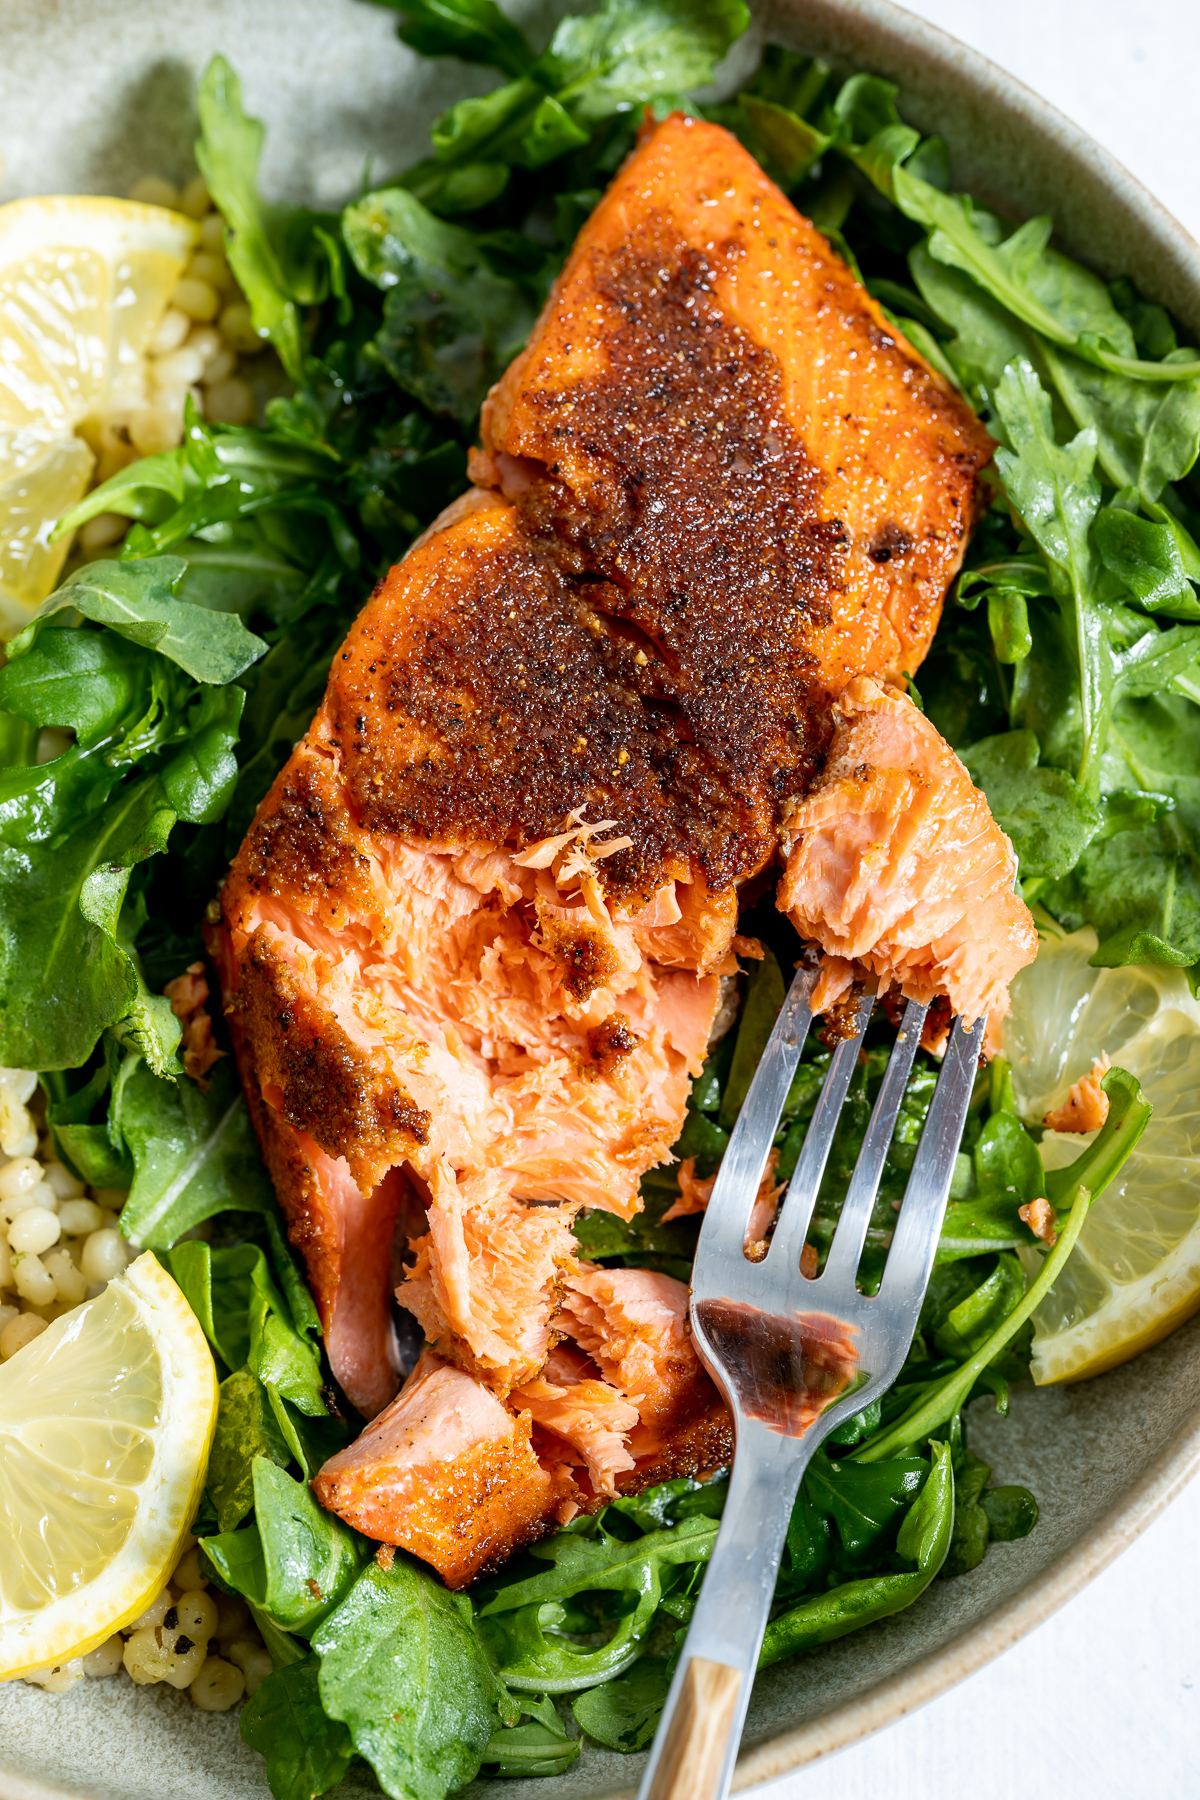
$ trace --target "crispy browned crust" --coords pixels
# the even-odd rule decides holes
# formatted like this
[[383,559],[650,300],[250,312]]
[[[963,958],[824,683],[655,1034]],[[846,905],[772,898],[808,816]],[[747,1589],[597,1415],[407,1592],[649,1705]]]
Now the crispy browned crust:
[[402,1547],[436,1567],[448,1587],[458,1590],[500,1567],[518,1549],[545,1536],[556,1528],[558,1509],[574,1490],[566,1470],[546,1471],[531,1450],[531,1419],[527,1413],[516,1416],[512,1437],[502,1442],[489,1441],[454,1462],[428,1462],[413,1472],[413,1497],[400,1507],[386,1482],[374,1492],[370,1475],[358,1467],[330,1474],[328,1464],[311,1484],[320,1502],[370,1538]]
[[803,777],[806,746],[771,742],[823,685],[836,691],[855,673],[915,670],[927,648],[971,525],[987,501],[979,475],[994,445],[963,400],[898,333],[825,238],[791,206],[744,149],[722,128],[676,114],[648,133],[586,224],[527,346],[488,398],[473,476],[512,495],[532,533],[562,565],[617,589],[616,613],[669,671],[672,696],[732,777],[751,776],[750,800],[770,809],[773,791],[754,752],[765,753],[786,789],[790,772]]
[[267,795],[237,856],[223,895],[224,914],[236,930],[258,898],[285,895],[289,905],[334,930],[343,929],[352,913],[369,914],[376,901],[368,849],[349,812],[333,757],[304,742],[299,745]]
[[283,1117],[296,1130],[311,1137],[330,1157],[344,1157],[362,1191],[369,1192],[385,1172],[428,1142],[430,1117],[383,1065],[381,1053],[367,1053],[349,1037],[333,1014],[306,992],[261,926],[249,939],[241,957],[239,999],[243,1028],[254,1049],[259,1083],[279,1089]]
[[640,1041],[633,1031],[627,1014],[618,1012],[612,1014],[600,1024],[587,1032],[588,1050],[593,1063],[600,1073],[606,1075],[617,1069],[637,1047]]
[[634,1469],[616,1476],[618,1490],[627,1493],[639,1493],[662,1482],[683,1477],[703,1479],[730,1465],[733,1456],[734,1442],[732,1419],[714,1388],[708,1408],[674,1429],[657,1450],[638,1458]]
[[340,1262],[339,1234],[321,1190],[315,1168],[291,1132],[281,1131],[270,1108],[264,1104],[258,1074],[255,1047],[247,1040],[240,1009],[233,1000],[236,978],[236,963],[229,930],[223,923],[204,927],[205,946],[218,974],[225,1002],[224,1009],[248,1111],[268,1171],[284,1212],[289,1240],[304,1258],[308,1281],[322,1318],[323,1329],[329,1330]]
[[[364,829],[428,841],[527,845],[561,831],[567,815],[581,807],[588,819],[611,818],[633,845],[604,860],[604,880],[610,892],[647,897],[664,880],[711,861],[714,840],[735,844],[745,830],[745,809],[702,743],[693,743],[670,707],[643,704],[640,645],[612,631],[599,586],[571,580],[531,544],[514,509],[498,500],[463,517],[393,570],[355,626],[332,670],[323,728],[342,760],[349,802]],[[594,985],[594,946],[563,946],[583,988]]]

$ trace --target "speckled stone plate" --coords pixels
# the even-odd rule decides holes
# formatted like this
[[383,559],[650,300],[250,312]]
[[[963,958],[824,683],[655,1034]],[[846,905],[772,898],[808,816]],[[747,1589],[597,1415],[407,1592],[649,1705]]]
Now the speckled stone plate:
[[[223,51],[241,73],[248,109],[268,122],[263,181],[269,194],[330,206],[357,189],[366,166],[378,180],[417,156],[431,115],[486,75],[449,65],[420,64],[396,41],[389,12],[354,0],[0,0],[0,200],[42,192],[122,192],[143,173],[190,174],[195,81],[211,53]],[[745,1788],[841,1747],[925,1702],[1023,1636],[1110,1561],[1169,1501],[1200,1463],[1200,1317],[1129,1366],[1071,1389],[1017,1392],[1008,1422],[975,1409],[972,1440],[1003,1482],[1027,1483],[1042,1506],[1039,1528],[1021,1543],[996,1545],[971,1575],[932,1587],[910,1611],[766,1672],[756,1687],[735,1787]],[[1128,272],[1200,336],[1200,247],[1116,162],[1050,106],[964,46],[884,0],[776,0],[758,8],[759,30],[846,68],[865,67],[898,81],[907,118],[949,140],[958,184],[1014,216],[1052,210],[1066,247],[1105,273]],[[236,1715],[206,1715],[169,1687],[136,1689],[122,1675],[54,1697],[18,1681],[0,1688],[0,1800],[247,1800],[268,1794],[263,1763],[240,1742]],[[640,1762],[588,1748],[566,1777],[521,1784],[521,1800],[615,1800],[635,1787]],[[513,1796],[512,1784],[477,1782],[472,1798]],[[753,42],[734,50],[737,67],[750,65]],[[369,1791],[350,1781],[339,1792],[349,1800]]]

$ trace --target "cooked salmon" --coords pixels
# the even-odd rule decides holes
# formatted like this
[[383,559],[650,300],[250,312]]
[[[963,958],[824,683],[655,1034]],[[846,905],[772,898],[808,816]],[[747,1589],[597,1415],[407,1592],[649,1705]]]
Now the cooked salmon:
[[451,1587],[461,1587],[582,1510],[593,1510],[618,1492],[636,1492],[672,1474],[709,1474],[728,1462],[733,1447],[728,1414],[692,1347],[686,1323],[687,1291],[682,1283],[653,1272],[581,1268],[555,1324],[566,1336],[546,1357],[541,1374],[500,1401],[487,1383],[426,1350],[399,1395],[353,1444],[326,1463],[313,1485],[321,1502],[371,1538],[406,1549],[431,1562]]
[[[921,663],[980,506],[991,440],[961,398],[901,337],[832,248],[723,129],[676,115],[648,131],[585,227],[530,341],[485,405],[471,491],[449,508],[375,590],[335,659],[322,707],[266,798],[232,868],[210,938],[250,1109],[295,1242],[304,1254],[336,1379],[375,1426],[321,1474],[317,1491],[364,1530],[425,1555],[456,1583],[613,1488],[714,1467],[729,1454],[729,1418],[690,1346],[685,1289],[659,1275],[581,1265],[570,1224],[583,1207],[633,1215],[643,1174],[669,1159],[737,954],[738,896],[788,852],[785,909],[836,958],[830,993],[865,971],[966,1007],[998,1006],[1023,927],[1005,844],[955,760],[893,686]],[[432,1346],[399,1397],[393,1292]],[[845,744],[872,730],[887,751],[875,786],[843,765]],[[910,851],[895,805],[916,794],[933,855]],[[443,1411],[450,1460],[432,1453]]]
[[832,708],[836,720],[828,761],[810,793],[787,812],[787,861],[777,900],[803,937],[820,945],[827,955],[814,1006],[819,1011],[835,1003],[861,971],[921,1002],[942,995],[966,1021],[1008,1013],[1008,982],[1037,952],[1033,919],[1015,891],[1016,855],[960,761],[910,698],[866,676],[847,686]]
[[459,1587],[482,1572],[500,1565],[516,1548],[541,1536],[560,1512],[570,1517],[569,1480],[544,1467],[530,1448],[530,1413],[514,1414],[485,1385],[426,1350],[399,1395],[352,1445],[326,1462],[313,1484],[318,1498],[371,1539],[402,1545],[434,1565],[450,1586]]
[[1111,1065],[1107,1053],[1103,1051],[1090,1071],[1073,1084],[1063,1104],[1045,1114],[1043,1123],[1047,1129],[1062,1132],[1087,1132],[1100,1129],[1108,1117],[1109,1101],[1101,1086],[1104,1077]]

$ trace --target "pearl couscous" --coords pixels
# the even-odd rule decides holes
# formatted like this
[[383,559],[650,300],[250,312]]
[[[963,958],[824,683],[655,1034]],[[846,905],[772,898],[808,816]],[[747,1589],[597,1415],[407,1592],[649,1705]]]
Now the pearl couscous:
[[[0,1360],[7,1361],[57,1317],[97,1294],[124,1269],[134,1253],[117,1228],[117,1214],[126,1194],[115,1190],[90,1190],[58,1159],[44,1125],[44,1100],[33,1072],[0,1067]],[[188,1688],[195,1704],[205,1711],[225,1711],[256,1690],[273,1666],[244,1601],[212,1589],[202,1572],[195,1539],[190,1539],[167,1585],[139,1617],[90,1653],[25,1677],[52,1692],[64,1692],[84,1677],[103,1678],[125,1671],[139,1686],[165,1682],[178,1689]]]
[[[140,406],[79,428],[97,457],[92,485],[100,485],[140,457],[176,448],[183,440],[185,401],[190,394],[202,418],[238,426],[254,421],[254,393],[238,372],[239,358],[264,352],[264,342],[254,330],[249,309],[224,256],[224,220],[213,207],[204,180],[197,176],[180,189],[157,175],[136,182],[127,195],[130,199],[183,212],[199,222],[199,241],[151,341],[147,365],[147,395]],[[131,522],[121,514],[104,512],[88,520],[79,530],[76,546],[85,558],[96,557],[118,545]]]

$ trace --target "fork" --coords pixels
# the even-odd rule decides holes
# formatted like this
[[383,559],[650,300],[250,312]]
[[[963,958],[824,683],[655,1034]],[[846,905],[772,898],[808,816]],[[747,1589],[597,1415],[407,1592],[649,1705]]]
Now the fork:
[[926,1006],[908,1001],[844,1201],[825,1269],[813,1279],[801,1274],[800,1261],[823,1173],[876,997],[862,997],[852,1033],[836,1047],[765,1259],[752,1262],[743,1249],[749,1215],[809,1028],[817,971],[800,966],[781,1009],[732,1134],[707,1207],[692,1273],[690,1313],[695,1349],[731,1408],[736,1447],[723,1519],[638,1793],[638,1800],[726,1800],[792,1507],[807,1464],[823,1438],[889,1388],[907,1356],[925,1296],[976,1073],[985,1019],[968,1029],[955,1020],[891,1242],[881,1285],[875,1297],[859,1293],[855,1279],[887,1153],[924,1024]]

